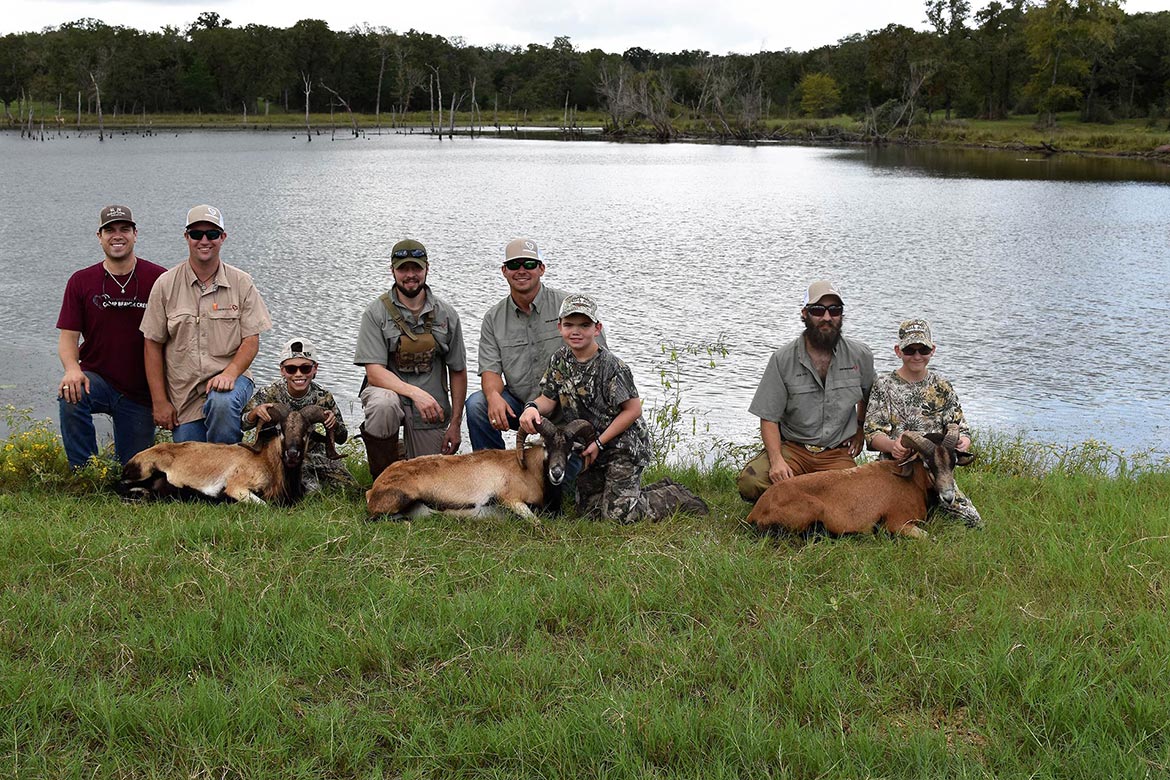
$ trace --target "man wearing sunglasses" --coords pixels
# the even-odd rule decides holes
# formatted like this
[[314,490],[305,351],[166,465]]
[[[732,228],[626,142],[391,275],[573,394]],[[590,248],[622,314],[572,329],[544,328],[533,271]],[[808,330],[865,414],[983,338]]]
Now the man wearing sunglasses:
[[107,413],[112,420],[116,456],[123,465],[137,453],[153,444],[155,431],[151,410],[150,393],[143,361],[143,338],[139,328],[151,289],[166,269],[135,255],[137,229],[130,208],[112,204],[101,210],[97,238],[104,254],[103,261],[75,272],[67,283],[57,324],[59,332],[58,353],[65,372],[58,390],[61,433],[70,467],[77,469],[98,453],[93,414]]
[[460,320],[454,309],[434,294],[426,282],[430,263],[426,248],[418,241],[407,239],[397,242],[391,250],[392,287],[367,307],[361,319],[354,363],[364,367],[366,377],[359,395],[365,417],[361,430],[373,479],[399,457],[399,428],[405,430],[406,456],[454,454],[459,448],[467,385],[466,356]]
[[189,209],[184,234],[188,250],[187,260],[163,274],[153,289],[140,327],[145,337],[145,364],[151,393],[154,422],[159,426],[173,431],[174,442],[199,441],[236,444],[242,439],[241,412],[253,394],[254,383],[248,370],[259,349],[259,334],[271,328],[269,313],[250,275],[220,260],[221,249],[227,237],[222,211],[212,206],[202,205]]
[[[506,244],[501,272],[509,286],[509,295],[490,308],[482,320],[478,352],[481,389],[468,398],[466,411],[472,450],[506,448],[500,432],[519,429],[519,416],[526,402],[534,400],[539,394],[539,384],[553,353],[563,344],[557,322],[560,306],[568,293],[542,284],[545,268],[543,256],[534,240],[519,237]],[[604,335],[598,335],[598,343],[606,347]]]
[[749,409],[759,418],[764,451],[745,466],[736,482],[743,499],[755,502],[770,485],[793,476],[819,471],[852,468],[864,444],[863,428],[867,401],[876,376],[870,348],[841,334],[844,312],[843,296],[830,281],[818,281],[808,286],[800,313],[805,333],[772,354]]

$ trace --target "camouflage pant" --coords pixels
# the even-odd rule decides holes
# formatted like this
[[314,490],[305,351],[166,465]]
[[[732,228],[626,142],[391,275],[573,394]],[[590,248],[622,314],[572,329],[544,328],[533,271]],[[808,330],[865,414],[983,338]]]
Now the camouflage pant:
[[331,460],[321,451],[314,449],[307,455],[302,472],[302,482],[305,493],[317,492],[324,488],[346,486],[356,486],[357,482],[345,467],[344,460]]
[[968,528],[983,528],[983,522],[981,516],[969,498],[960,490],[956,486],[956,496],[954,502],[948,505],[939,501],[938,510],[952,516],[956,519],[963,521]]
[[577,502],[581,512],[587,516],[614,519],[624,523],[631,523],[644,518],[658,521],[667,518],[680,511],[706,516],[709,510],[706,503],[681,485],[667,477],[643,488],[640,483],[644,467],[632,461],[625,452],[617,452],[602,465],[595,464],[577,477]]

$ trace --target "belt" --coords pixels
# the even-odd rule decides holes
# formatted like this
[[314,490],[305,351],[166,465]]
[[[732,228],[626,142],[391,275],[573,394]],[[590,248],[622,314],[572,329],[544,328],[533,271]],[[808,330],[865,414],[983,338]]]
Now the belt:
[[813,454],[818,454],[835,449],[846,448],[849,446],[849,442],[847,441],[838,445],[827,447],[820,446],[795,442],[787,442],[801,447]]

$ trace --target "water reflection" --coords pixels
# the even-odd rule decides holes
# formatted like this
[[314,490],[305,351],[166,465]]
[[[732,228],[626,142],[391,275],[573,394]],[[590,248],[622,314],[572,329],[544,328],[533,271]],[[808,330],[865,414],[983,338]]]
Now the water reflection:
[[548,256],[548,284],[595,295],[614,350],[631,364],[643,395],[658,399],[662,342],[712,342],[724,335],[732,352],[713,367],[696,358],[684,362],[685,402],[722,438],[750,443],[758,425],[746,410],[768,354],[798,333],[800,293],[812,278],[834,277],[847,294],[846,332],[872,345],[881,371],[897,365],[891,348],[898,321],[913,315],[931,318],[940,347],[935,367],[955,381],[973,425],[1069,443],[1093,436],[1126,447],[1170,448],[1163,395],[1170,378],[1162,330],[1170,294],[1166,264],[1170,187],[1141,181],[976,175],[978,153],[915,149],[841,150],[800,148],[574,143],[386,135],[308,144],[271,134],[190,133],[164,137],[29,143],[0,134],[8,181],[21,183],[0,205],[0,329],[0,358],[9,371],[0,384],[0,402],[34,407],[39,417],[56,415],[52,392],[60,376],[54,326],[64,284],[72,270],[101,259],[94,233],[98,208],[111,201],[130,204],[139,220],[139,254],[169,267],[183,258],[182,219],[189,205],[211,201],[228,215],[224,259],[252,273],[278,326],[263,338],[254,373],[261,384],[275,378],[276,350],[293,334],[313,338],[325,356],[319,377],[335,392],[350,423],[358,422],[360,371],[351,364],[360,311],[389,284],[388,249],[403,235],[420,238],[432,253],[430,284],[461,313],[473,369],[479,319],[507,290],[498,268],[505,242],[518,234],[534,237]]

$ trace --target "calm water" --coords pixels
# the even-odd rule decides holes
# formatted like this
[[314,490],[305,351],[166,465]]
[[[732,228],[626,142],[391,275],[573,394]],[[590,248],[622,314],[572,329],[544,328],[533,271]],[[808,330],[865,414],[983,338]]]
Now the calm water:
[[60,377],[54,325],[65,280],[74,269],[101,259],[94,233],[98,208],[113,201],[131,205],[139,222],[139,255],[171,267],[184,258],[183,219],[188,206],[207,201],[224,209],[230,233],[223,257],[254,275],[276,322],[253,368],[259,383],[273,380],[278,345],[295,334],[315,338],[324,355],[321,380],[336,393],[349,423],[360,421],[359,370],[350,364],[360,312],[388,285],[388,248],[403,235],[420,238],[432,252],[431,286],[462,313],[473,375],[480,318],[507,290],[498,269],[505,241],[520,234],[536,238],[547,256],[549,284],[596,296],[613,349],[631,364],[644,397],[660,398],[661,343],[712,342],[723,336],[732,351],[712,369],[699,359],[685,360],[685,401],[718,436],[748,443],[758,430],[747,406],[769,352],[797,335],[801,291],[812,278],[833,277],[846,291],[846,331],[873,346],[880,371],[895,368],[892,345],[898,321],[916,315],[931,318],[940,347],[934,366],[954,380],[974,426],[1064,443],[1092,437],[1126,448],[1170,449],[1166,393],[1170,380],[1165,332],[1170,298],[1170,172],[1141,162],[1109,160],[1025,160],[1020,155],[897,149],[880,151],[785,147],[660,146],[483,139],[438,142],[421,135],[307,143],[288,134],[191,133],[98,142],[93,138],[31,143],[0,134],[5,192],[0,203],[1,400],[55,418],[54,388]]

